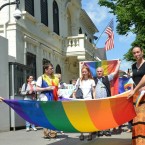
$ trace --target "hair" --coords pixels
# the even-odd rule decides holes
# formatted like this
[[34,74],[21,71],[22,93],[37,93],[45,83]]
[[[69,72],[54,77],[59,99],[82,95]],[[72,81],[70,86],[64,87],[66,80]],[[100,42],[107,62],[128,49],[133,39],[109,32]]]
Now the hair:
[[26,80],[27,84],[28,82],[28,80],[30,76],[34,77],[32,76],[34,75],[27,75]]
[[[83,65],[81,69],[81,73],[83,69],[86,69],[88,72],[88,77],[89,79],[93,79],[91,72],[88,66],[87,65]],[[82,75],[82,79],[80,80],[83,80],[84,79]]]
[[96,68],[96,72],[98,69],[102,69],[103,73],[104,72],[104,68],[100,66]]
[[142,52],[143,50],[140,46],[136,46],[131,49],[132,52],[134,48],[139,48]]
[[43,66],[43,73],[45,73],[45,69],[48,69],[50,66],[53,67],[52,63],[45,63]]

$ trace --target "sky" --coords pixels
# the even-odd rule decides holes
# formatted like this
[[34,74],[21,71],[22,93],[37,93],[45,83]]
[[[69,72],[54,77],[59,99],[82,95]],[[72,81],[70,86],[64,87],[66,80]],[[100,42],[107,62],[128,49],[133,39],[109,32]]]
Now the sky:
[[108,8],[99,6],[98,1],[99,0],[82,0],[82,7],[87,13],[91,19],[92,20],[99,31],[99,32],[94,35],[98,37],[101,35],[101,36],[99,40],[95,42],[97,48],[104,48],[105,44],[105,42],[107,39],[107,34],[105,33],[101,34],[105,29],[107,25],[108,25],[112,18],[113,18],[114,22],[114,48],[106,52],[107,58],[107,60],[120,59],[121,61],[121,63],[120,70],[127,71],[129,67],[130,68],[131,68],[131,64],[134,62],[130,62],[123,60],[123,55],[128,52],[129,48],[131,48],[131,44],[135,39],[135,35],[131,33],[130,33],[126,36],[124,35],[120,35],[116,33],[116,27],[117,25],[116,21],[116,17],[113,15],[109,13],[109,9]]

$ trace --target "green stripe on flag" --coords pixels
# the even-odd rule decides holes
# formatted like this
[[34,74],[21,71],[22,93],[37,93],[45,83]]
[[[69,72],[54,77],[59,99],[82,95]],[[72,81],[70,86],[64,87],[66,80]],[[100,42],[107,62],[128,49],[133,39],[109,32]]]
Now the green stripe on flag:
[[49,122],[56,128],[60,131],[63,130],[61,131],[68,132],[80,132],[74,128],[70,122],[65,112],[63,107],[62,102],[58,101],[59,102],[49,101],[51,102],[46,101],[48,102],[40,102],[41,107]]

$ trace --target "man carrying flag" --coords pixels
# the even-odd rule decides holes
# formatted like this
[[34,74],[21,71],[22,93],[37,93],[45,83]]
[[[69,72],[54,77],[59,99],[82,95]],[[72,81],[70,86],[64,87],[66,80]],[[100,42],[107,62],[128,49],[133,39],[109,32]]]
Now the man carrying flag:
[[[56,101],[58,100],[58,96],[57,92],[58,90],[59,80],[54,74],[53,69],[53,65],[50,63],[43,65],[44,69],[44,74],[38,78],[36,85],[37,86],[36,88],[37,92],[40,92],[38,96],[38,99],[41,101]],[[51,130],[49,132],[47,128],[44,128],[43,132],[44,134],[44,138],[52,137],[56,137],[56,132]]]

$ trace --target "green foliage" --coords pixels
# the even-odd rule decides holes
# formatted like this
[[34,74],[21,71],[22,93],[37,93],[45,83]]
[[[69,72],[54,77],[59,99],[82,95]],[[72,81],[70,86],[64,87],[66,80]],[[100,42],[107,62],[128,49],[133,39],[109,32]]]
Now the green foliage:
[[[104,6],[108,8],[109,8],[111,14],[112,12],[115,16],[116,14],[117,21],[117,25],[116,29],[117,33],[121,35],[125,35],[129,32],[136,34],[136,38],[134,42],[130,45],[133,47],[135,46],[139,46],[142,47],[145,51],[145,26],[144,28],[145,20],[145,0],[99,0],[99,4],[100,6]],[[125,59],[129,61],[134,61],[131,51],[130,49],[124,56],[124,60]]]

